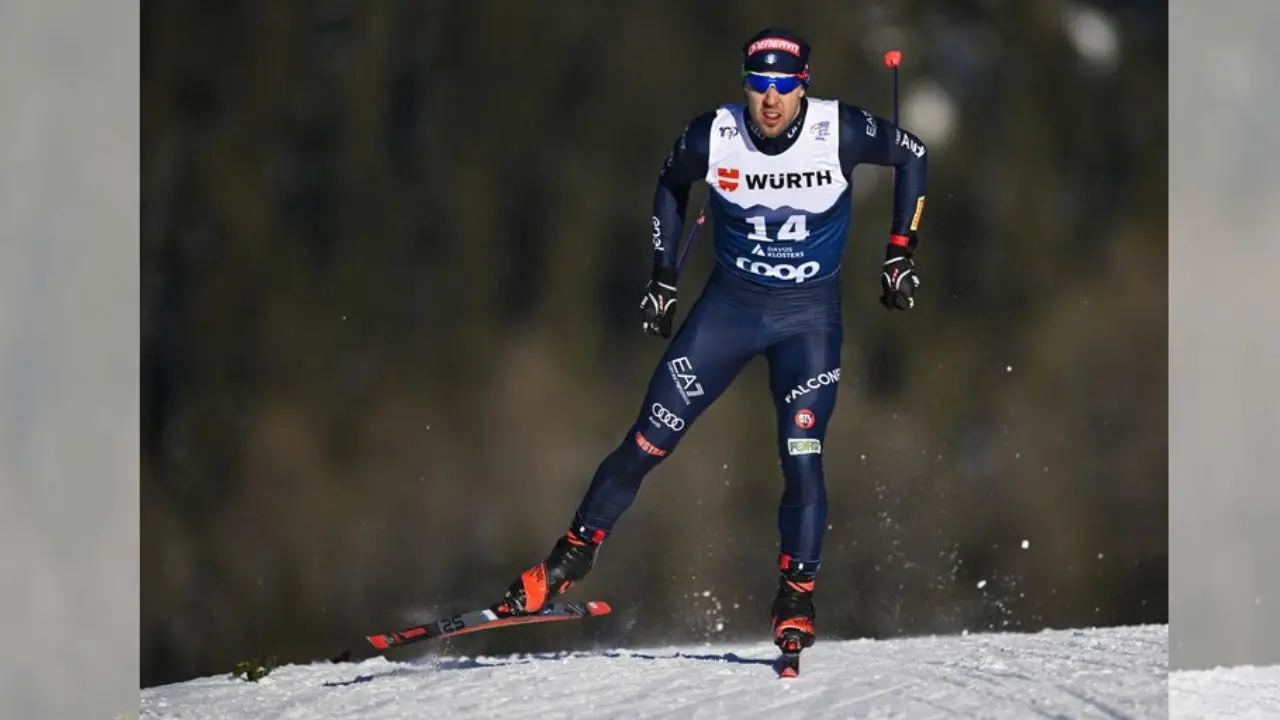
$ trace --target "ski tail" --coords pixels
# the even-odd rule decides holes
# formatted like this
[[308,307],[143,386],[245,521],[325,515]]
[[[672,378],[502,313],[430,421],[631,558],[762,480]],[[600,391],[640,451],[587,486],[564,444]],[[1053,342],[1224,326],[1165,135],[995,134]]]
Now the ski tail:
[[527,614],[510,614],[503,605],[471,611],[400,630],[375,634],[366,636],[367,641],[375,648],[382,650],[428,640],[448,637],[508,626],[574,620],[602,616],[610,613],[613,608],[605,601],[588,601],[584,602],[560,603],[548,606],[535,613]]
[[798,677],[799,673],[800,657],[800,652],[784,652],[775,660],[774,668],[781,679],[790,679]]
[[780,630],[776,643],[781,652],[775,663],[774,667],[780,678],[789,679],[798,677],[800,668],[800,655],[803,650],[812,644],[811,635],[806,636],[804,631],[797,627],[788,626]]

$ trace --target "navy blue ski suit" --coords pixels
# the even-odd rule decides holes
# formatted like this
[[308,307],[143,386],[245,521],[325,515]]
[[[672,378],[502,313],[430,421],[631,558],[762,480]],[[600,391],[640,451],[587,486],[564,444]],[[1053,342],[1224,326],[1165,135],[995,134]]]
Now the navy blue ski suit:
[[655,265],[674,266],[690,188],[698,179],[709,182],[717,264],[702,293],[671,341],[651,379],[639,413],[619,446],[601,462],[573,519],[573,526],[603,537],[632,503],[645,475],[672,453],[701,413],[725,391],[748,361],[760,354],[766,359],[777,424],[776,440],[785,485],[778,516],[781,561],[818,567],[827,523],[827,501],[822,462],[826,430],[836,405],[843,338],[839,271],[852,209],[847,184],[855,164],[866,163],[895,167],[894,211],[889,236],[904,237],[918,225],[924,198],[926,150],[918,138],[857,107],[840,102],[805,98],[794,122],[776,139],[761,134],[741,105],[724,106],[695,118],[677,140],[661,171],[654,202],[652,239]]

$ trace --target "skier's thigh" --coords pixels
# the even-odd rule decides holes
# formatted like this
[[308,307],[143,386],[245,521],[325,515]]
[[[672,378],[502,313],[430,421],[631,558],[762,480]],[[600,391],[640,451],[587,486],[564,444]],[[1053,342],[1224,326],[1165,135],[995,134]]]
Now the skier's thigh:
[[838,325],[789,337],[772,346],[768,352],[770,387],[777,413],[779,452],[785,456],[819,455],[828,424],[836,406],[840,369],[842,333]]
[[701,413],[713,403],[731,384],[746,363],[756,352],[757,324],[754,317],[746,317],[740,308],[704,299],[697,303],[672,340],[653,373],[634,429],[640,436],[635,441],[641,444],[648,443],[665,454],[673,449]]

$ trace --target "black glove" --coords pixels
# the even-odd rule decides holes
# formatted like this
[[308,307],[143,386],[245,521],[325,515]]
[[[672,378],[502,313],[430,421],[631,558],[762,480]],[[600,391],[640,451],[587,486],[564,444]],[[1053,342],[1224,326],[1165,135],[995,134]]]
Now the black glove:
[[881,277],[882,294],[880,298],[881,303],[889,310],[908,310],[914,307],[914,294],[921,282],[915,271],[912,256],[912,251],[916,243],[916,237],[912,235],[907,247],[892,243],[888,245]]
[[659,335],[664,338],[670,338],[677,300],[676,271],[673,267],[655,266],[652,275],[640,304],[640,309],[643,315],[642,328],[646,334]]

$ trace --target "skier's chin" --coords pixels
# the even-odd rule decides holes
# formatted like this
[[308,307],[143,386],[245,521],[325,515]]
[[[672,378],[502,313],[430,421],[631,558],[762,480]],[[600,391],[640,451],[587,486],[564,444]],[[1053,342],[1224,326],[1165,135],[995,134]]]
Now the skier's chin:
[[766,111],[760,113],[755,119],[756,124],[763,132],[766,136],[771,138],[779,136],[782,132],[786,124],[784,115],[780,113],[775,115],[771,112]]

